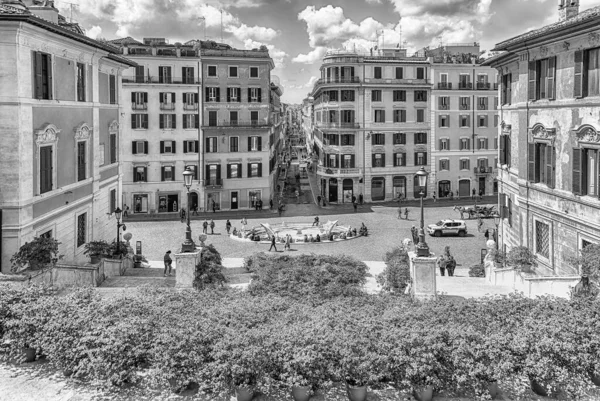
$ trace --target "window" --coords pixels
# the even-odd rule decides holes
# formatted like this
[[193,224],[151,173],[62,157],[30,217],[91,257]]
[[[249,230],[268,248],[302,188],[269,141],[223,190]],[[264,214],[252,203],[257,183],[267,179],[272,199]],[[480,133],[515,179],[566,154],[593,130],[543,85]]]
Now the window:
[[580,50],[575,50],[575,73],[574,96],[577,98],[589,96],[596,96],[600,95],[600,48],[592,48],[594,49]]
[[112,104],[117,104],[117,95],[116,76],[114,75],[109,75],[109,103]]
[[239,121],[238,118],[238,111],[230,111],[229,114],[229,120],[231,125],[233,126],[237,126]]
[[404,123],[406,122],[406,110],[402,109],[395,109],[393,112],[394,118],[394,122],[397,123],[397,122]]
[[555,148],[549,144],[545,143],[535,143],[528,143],[528,168],[527,172],[529,181],[533,183],[544,183],[550,188],[554,188],[554,184],[555,176],[554,172],[555,168]]
[[339,136],[336,134],[323,134],[324,139],[324,143],[327,145],[331,145],[335,146],[339,145]]
[[145,92],[132,92],[131,95],[132,109],[137,110],[146,110],[147,108],[148,98],[148,94]]
[[175,173],[175,167],[173,166],[162,166],[161,169],[161,181],[174,181]]
[[488,116],[486,115],[479,115],[478,118],[478,127],[487,127],[488,125]]
[[238,70],[237,66],[229,66],[229,77],[232,78],[237,78],[238,76]]
[[250,114],[251,119],[251,123],[254,127],[254,125],[258,125],[259,116],[259,112],[257,111],[251,111]]
[[238,163],[239,164],[228,164],[227,167],[227,178],[242,178],[242,165]]
[[477,142],[478,144],[478,150],[487,150],[488,148],[488,139],[486,138],[478,138]]
[[479,172],[483,173],[488,171],[488,159],[486,158],[479,158],[477,161],[477,165]]
[[355,117],[354,110],[342,110],[341,113],[341,119],[342,125],[347,124],[354,124],[355,120]]
[[207,69],[207,76],[210,77],[217,77],[217,66],[208,66]]
[[249,178],[258,177],[262,177],[262,163],[248,163],[248,176]]
[[109,137],[109,159],[111,164],[117,162],[117,147],[116,134],[110,134]]
[[229,140],[229,152],[238,152],[239,150],[239,137],[230,137]]
[[198,102],[199,98],[198,93],[193,93],[189,92],[191,93],[183,93],[183,98],[184,110],[197,110],[198,108]]
[[374,78],[377,79],[381,79],[382,77],[382,67],[374,67]]
[[251,136],[249,137],[248,138],[248,151],[261,151],[262,149],[262,138],[258,136]]
[[500,165],[504,165],[511,166],[511,139],[509,135],[501,135],[499,144],[500,148],[499,154],[500,152]]
[[580,148],[575,148],[573,151],[573,162],[572,171],[573,193],[584,196],[586,195],[600,197],[600,149]]
[[472,85],[470,81],[470,75],[468,74],[460,74],[459,77],[459,89],[472,89]]
[[385,145],[385,134],[381,133],[376,133],[372,135],[372,145]]
[[450,100],[451,99],[447,96],[439,96],[438,99],[438,108],[441,110],[449,110]]
[[344,146],[354,146],[355,144],[355,135],[353,134],[342,134],[341,137],[341,145]]
[[260,88],[248,88],[248,102],[253,103],[260,103],[262,102],[262,98],[261,93],[262,95],[262,89]]
[[198,153],[199,151],[199,141],[195,140],[187,140],[183,141],[183,152],[186,153]]
[[342,155],[342,168],[355,168],[355,155]]
[[425,133],[414,133],[414,143],[417,144],[427,144],[427,134]]
[[394,166],[397,167],[406,166],[406,153],[395,153],[394,156]]
[[135,67],[135,82],[138,83],[144,83],[145,72],[145,68],[143,65],[139,65]]
[[548,99],[555,99],[555,86],[556,64],[556,57],[551,57],[546,59],[540,60],[530,61],[528,66],[529,70],[528,76],[529,80],[528,93],[529,100]]
[[372,167],[375,168],[381,167],[385,167],[385,154],[383,153],[374,153],[376,154],[372,154]]
[[469,150],[470,148],[470,139],[466,138],[461,138],[459,143],[460,143],[459,149],[462,150]]
[[240,96],[240,88],[236,87],[231,87],[227,88],[227,102],[239,102],[241,101]]
[[198,129],[199,127],[199,115],[197,114],[184,114],[183,117],[183,128],[186,129]]
[[425,109],[417,109],[416,111],[417,117],[416,123],[421,123],[425,122]]
[[416,71],[417,79],[425,79],[425,68],[423,67],[417,67]]
[[133,141],[132,144],[132,154],[148,154],[148,142],[146,141]]
[[488,98],[486,97],[478,97],[478,110],[488,110]]
[[161,154],[168,153],[176,153],[176,142],[174,141],[160,141],[160,152]]
[[77,181],[81,181],[86,179],[86,141],[78,141],[77,144]]
[[133,177],[133,181],[136,182],[147,182],[147,178],[146,169],[148,168],[141,166],[138,166],[134,167]]
[[342,90],[341,93],[341,100],[342,102],[349,101],[355,101],[355,91],[351,90]]
[[259,78],[259,68],[257,67],[250,67],[250,78]]
[[403,79],[403,67],[396,67],[395,70],[395,78],[398,79]]
[[339,155],[335,154],[328,154],[330,155],[326,155],[326,160],[325,158],[326,166],[326,167],[331,168],[337,168],[338,166]]
[[83,214],[77,216],[77,247],[80,247],[86,243],[87,229],[87,213],[81,213]]
[[148,114],[132,114],[132,129],[148,129]]
[[440,115],[439,118],[439,126],[441,127],[448,128],[450,124],[450,120],[448,115]]
[[208,102],[220,102],[220,88],[218,87],[206,87],[205,90],[205,101]]
[[159,66],[159,83],[172,83],[171,67],[169,66]]
[[414,91],[415,99],[413,100],[420,102],[426,102],[427,100],[427,91],[418,90],[420,91]]
[[49,100],[53,98],[52,93],[53,93],[52,76],[52,62],[51,55],[39,52],[33,52],[32,57],[33,61],[34,81],[34,85],[33,90],[35,99],[45,99]]
[[195,83],[194,72],[194,67],[182,67],[182,82],[185,84],[193,84]]
[[385,110],[375,110],[374,113],[374,122],[377,123],[384,123],[385,121]]
[[512,74],[511,73],[502,75],[502,84],[501,99],[502,105],[511,104],[512,96]]
[[450,139],[446,138],[439,140],[439,150],[450,150]]
[[159,117],[159,128],[162,129],[175,129],[176,127],[176,114],[160,114]]
[[460,110],[470,110],[470,98],[468,97],[460,97],[460,103],[459,101]]
[[426,166],[427,164],[427,152],[415,152],[415,166]]
[[469,115],[461,115],[459,116],[460,122],[460,127],[470,127],[470,119]]
[[337,102],[338,100],[338,91],[336,90],[332,90],[330,91],[326,91],[325,94],[325,98],[329,100],[327,101],[333,102]]
[[174,110],[175,108],[175,93],[169,92],[166,93],[162,92],[159,95],[160,109],[163,110]]
[[110,201],[109,208],[109,213],[111,213],[112,214],[116,208],[116,189],[111,189],[110,192],[109,197]]
[[382,91],[380,90],[372,90],[372,101],[377,102],[383,101],[382,100]]
[[459,165],[461,170],[470,170],[470,160],[468,159],[461,159]]
[[217,137],[207,137],[205,140],[205,149],[206,153],[216,153],[217,151]]
[[[52,229],[51,229],[39,235],[40,238],[44,238],[49,239],[53,237],[52,234],[53,233]],[[588,245],[584,245],[584,247],[586,246]]]
[[440,172],[441,171],[449,171],[450,169],[450,164],[448,159],[441,159],[439,165]]
[[404,90],[394,90],[393,93],[393,101],[396,102],[405,102],[406,100],[406,91]]
[[394,133],[393,136],[393,143],[394,145],[399,144],[406,144],[406,134],[404,133]]
[[499,117],[498,115],[494,115],[494,127],[497,127],[499,122]]
[[41,146],[39,150],[40,154],[40,194],[42,194],[51,191],[53,188],[53,146]]
[[453,87],[452,86],[448,81],[448,74],[446,73],[440,73],[440,81],[438,84],[438,89],[450,89]]
[[549,259],[550,251],[550,229],[549,225],[539,220],[535,220],[535,236],[536,242],[535,247],[536,253],[544,257],[544,258]]
[[208,112],[209,124],[207,125],[212,126],[217,126],[217,111],[210,111]]

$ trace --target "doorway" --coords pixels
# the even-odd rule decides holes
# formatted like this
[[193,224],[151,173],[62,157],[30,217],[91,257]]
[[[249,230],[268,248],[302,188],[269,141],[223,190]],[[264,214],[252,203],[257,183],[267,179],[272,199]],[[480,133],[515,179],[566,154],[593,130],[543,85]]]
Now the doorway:
[[470,180],[460,180],[459,183],[459,196],[462,197],[468,197],[471,195],[470,192]]
[[498,194],[498,180],[496,179],[494,179],[493,184],[493,194],[496,195]]
[[329,181],[329,202],[337,202],[338,200],[338,183],[337,179],[333,178],[332,177]]
[[207,196],[207,200],[206,211],[219,210],[220,210],[220,193],[216,192],[212,193],[208,193]]
[[486,177],[479,177],[479,193],[483,195],[485,195],[486,191]]
[[159,212],[177,212],[179,209],[178,195],[172,194],[167,194],[165,195],[159,195]]
[[393,198],[396,199],[402,199],[406,198],[406,177],[404,176],[395,176],[397,177],[393,177]]
[[351,179],[344,179],[343,182],[343,202],[346,203],[352,203],[353,189],[353,180]]
[[376,177],[372,179],[371,193],[371,197],[373,201],[378,201],[385,200],[385,179],[382,177]]
[[198,194],[195,192],[190,192],[190,206],[189,204],[190,211],[197,210],[198,206]]
[[230,196],[231,202],[231,210],[237,210],[238,208],[238,191],[232,191]]
[[438,194],[439,198],[444,198],[448,197],[451,190],[451,185],[450,181],[446,180],[442,181],[440,181],[438,185]]

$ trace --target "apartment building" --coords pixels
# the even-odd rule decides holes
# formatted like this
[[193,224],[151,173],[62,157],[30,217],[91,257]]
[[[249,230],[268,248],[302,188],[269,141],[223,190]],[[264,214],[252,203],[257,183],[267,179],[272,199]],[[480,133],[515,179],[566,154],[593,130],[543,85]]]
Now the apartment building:
[[317,172],[319,179],[321,196],[330,203],[347,203],[362,194],[366,202],[390,200],[400,197],[419,198],[421,193],[415,174],[423,165],[429,169],[431,163],[430,146],[430,101],[431,97],[430,66],[424,55],[407,56],[405,49],[384,49],[366,54],[344,51],[330,51],[326,55],[321,66],[321,77],[316,83],[310,95],[314,100],[312,104],[313,128],[308,138],[312,151],[319,157]]
[[119,111],[120,87],[122,71],[136,64],[118,55],[113,47],[86,37],[77,23],[67,23],[51,2],[13,1],[0,4],[0,48],[2,71],[0,75],[0,135],[2,142],[0,157],[0,194],[1,272],[10,271],[10,258],[22,245],[36,237],[44,236],[56,238],[60,242],[59,251],[65,262],[85,262],[84,244],[92,240],[115,240],[116,221],[112,212],[121,202],[119,151],[121,120]]
[[113,40],[109,43],[119,47],[123,56],[135,62],[138,66],[129,68],[123,75],[122,99],[124,116],[121,155],[123,171],[123,204],[130,205],[130,213],[172,213],[187,205],[187,191],[183,184],[183,172],[188,168],[194,172],[194,179],[190,194],[190,207],[202,207],[203,188],[199,179],[202,162],[201,137],[202,100],[200,46],[198,41],[169,44],[165,38],[144,38],[140,41],[127,37]]
[[562,276],[578,275],[578,267],[572,260],[585,245],[600,242],[600,122],[598,114],[600,107],[600,6],[579,13],[579,1],[569,0],[559,2],[560,21],[498,43],[494,50],[503,52],[483,63],[496,68],[501,76],[500,122],[499,133],[500,154],[498,177],[500,188],[499,205],[503,212],[500,234],[500,244],[505,250],[520,245],[528,246],[536,255],[539,265],[535,273],[539,275]]
[[237,50],[225,45],[211,46],[202,44],[202,94],[204,102],[204,109],[201,125],[203,149],[204,188],[205,190],[204,205],[208,210],[213,208],[227,210],[253,209],[261,199],[264,207],[268,207],[272,189],[273,157],[270,138],[272,134],[272,95],[278,94],[276,89],[272,91],[271,74],[274,65],[266,47],[252,50]]
[[492,195],[498,193],[498,184],[495,176],[498,148],[496,137],[499,122],[497,112],[497,71],[489,66],[481,66],[479,56],[479,43],[451,44],[435,49],[427,49],[426,53],[431,63],[431,77],[433,84],[431,100],[431,180],[438,198],[453,196],[467,197],[476,194]]

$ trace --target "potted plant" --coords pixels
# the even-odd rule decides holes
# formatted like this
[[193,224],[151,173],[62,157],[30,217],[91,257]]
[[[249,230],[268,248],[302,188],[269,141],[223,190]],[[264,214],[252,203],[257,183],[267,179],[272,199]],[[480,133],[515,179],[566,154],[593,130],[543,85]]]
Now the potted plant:
[[573,288],[572,296],[578,298],[584,298],[595,299],[600,292],[599,284],[600,278],[600,244],[589,244],[582,249],[579,257],[574,262],[580,266],[581,281]]
[[123,255],[126,255],[128,251],[127,248],[127,243],[123,241],[118,241],[120,242],[113,241],[109,246],[108,250],[108,254],[112,256],[114,258],[119,258],[119,259],[123,257]]
[[58,246],[60,242],[53,238],[43,237],[35,237],[31,242],[27,242],[19,248],[19,249],[11,258],[12,265],[11,270],[14,272],[18,272],[27,269],[34,270],[38,270],[54,263],[63,256],[58,254]]
[[101,257],[104,255],[110,254],[111,250],[111,246],[107,241],[103,240],[96,240],[88,242],[84,246],[84,255],[89,255],[90,259],[90,263],[95,264],[99,262]]
[[404,247],[398,247],[385,254],[385,262],[386,266],[383,272],[376,277],[377,283],[386,291],[403,294],[405,289],[411,280],[409,262],[407,251]]
[[527,273],[531,273],[533,269],[537,266],[537,258],[528,247],[522,246],[518,246],[511,249],[506,256],[506,262],[508,265],[513,267],[517,270]]

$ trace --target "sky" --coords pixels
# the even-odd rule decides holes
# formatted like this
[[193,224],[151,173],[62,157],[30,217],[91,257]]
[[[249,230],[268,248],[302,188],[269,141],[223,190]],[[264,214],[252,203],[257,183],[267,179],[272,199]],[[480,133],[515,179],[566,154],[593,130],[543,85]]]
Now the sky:
[[[374,46],[395,48],[399,44],[412,53],[426,46],[437,46],[441,44],[479,42],[482,50],[491,50],[498,42],[557,21],[558,17],[558,0],[219,0],[68,0],[78,4],[72,7],[68,2],[56,0],[55,4],[63,15],[79,23],[89,37],[111,39],[129,36],[141,41],[145,37],[165,37],[170,43],[183,42],[193,39],[210,39],[226,43],[236,48],[251,49],[266,45],[277,67],[273,71],[284,91],[282,100],[287,103],[301,103],[311,90],[320,73],[319,68],[325,52],[330,49],[345,49],[368,52]],[[580,11],[600,5],[600,0],[580,0]]]

